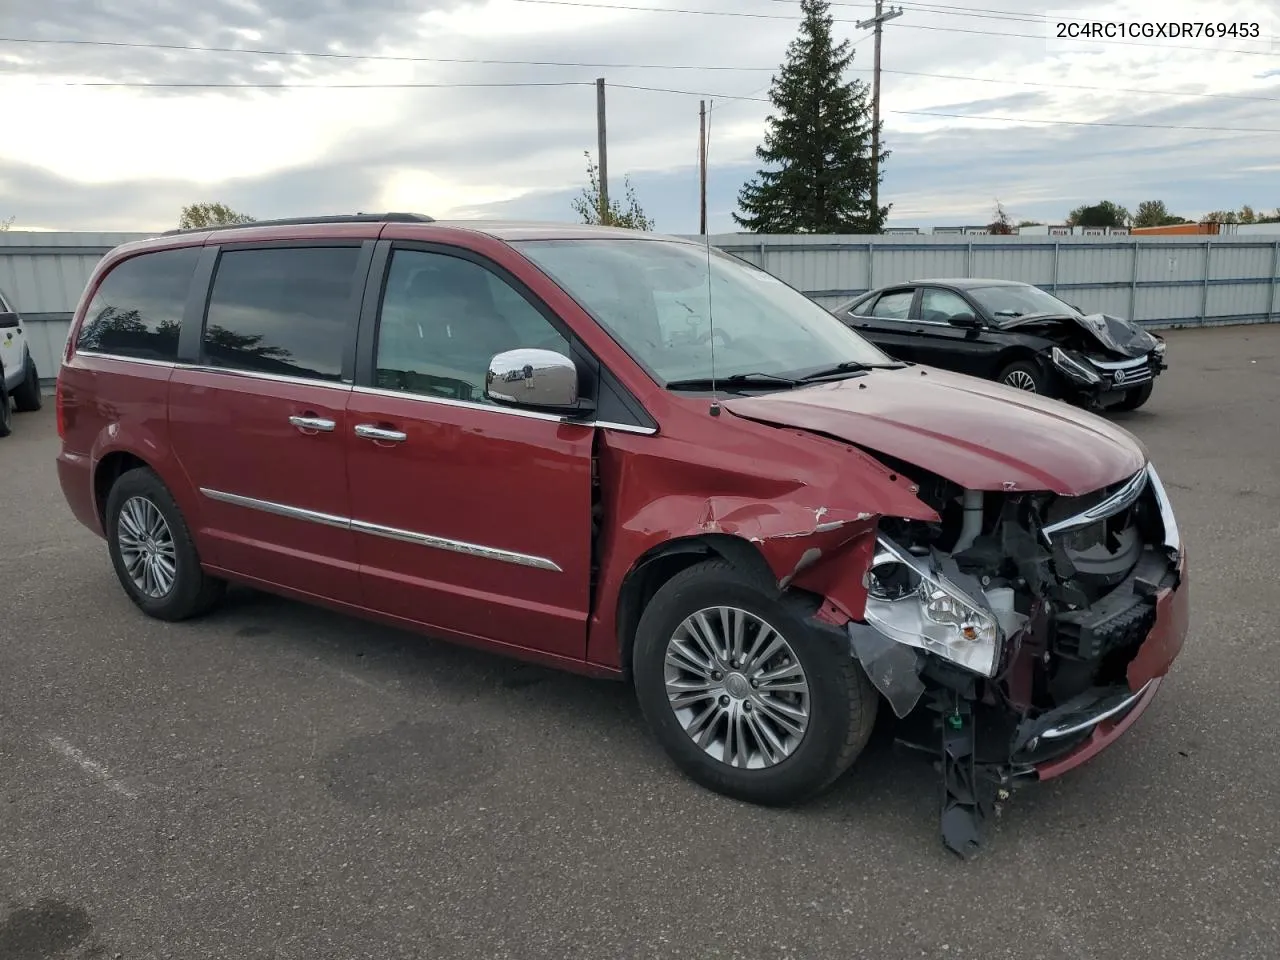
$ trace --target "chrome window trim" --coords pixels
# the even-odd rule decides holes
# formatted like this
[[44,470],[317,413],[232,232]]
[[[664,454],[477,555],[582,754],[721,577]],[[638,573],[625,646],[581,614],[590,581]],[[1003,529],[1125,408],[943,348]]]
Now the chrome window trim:
[[554,572],[564,572],[555,562],[547,558],[387,526],[202,487],[200,493],[212,500],[288,518],[311,522],[422,546]]
[[1043,527],[1042,534],[1047,540],[1058,534],[1089,526],[1122,511],[1133,504],[1145,489],[1151,475],[1149,466],[1135,474],[1117,491],[1108,498],[1076,515]]
[[126,363],[133,363],[150,366],[175,368],[180,365],[175,361],[169,361],[123,356],[86,349],[73,348],[73,356],[83,356]]
[[352,388],[351,382],[342,380],[326,380],[301,377],[203,364],[179,363],[175,366],[197,372],[224,375],[244,379],[256,379],[305,386],[317,386],[322,388],[350,392]]
[[376,396],[395,397],[480,411],[567,424],[573,424],[639,435],[653,435],[658,432],[656,428],[599,420],[577,420],[561,415],[431,396],[410,392],[371,387],[355,386],[348,380],[330,381],[177,361],[162,361],[113,355],[86,350],[76,350],[74,355],[82,355],[125,363],[135,363],[238,377],[309,386]]
[[400,398],[432,404],[565,424],[608,429],[641,435],[652,435],[658,433],[655,428],[597,420],[578,420],[559,414],[547,413],[497,405],[432,396],[413,392],[371,387],[357,386],[352,388],[355,393],[373,396]]

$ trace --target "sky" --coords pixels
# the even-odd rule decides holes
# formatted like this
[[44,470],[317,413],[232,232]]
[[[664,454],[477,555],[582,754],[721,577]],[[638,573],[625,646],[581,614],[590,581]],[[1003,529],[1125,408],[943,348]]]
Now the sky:
[[[260,219],[362,210],[411,210],[442,218],[575,219],[571,204],[586,182],[584,151],[596,152],[596,77],[606,78],[610,189],[621,196],[624,175],[661,232],[698,231],[698,104],[710,101],[708,203],[710,232],[732,232],[738,190],[758,169],[753,154],[766,126],[769,83],[798,27],[799,0],[200,0],[0,0],[0,219],[19,229],[150,231],[175,226],[183,204],[219,200]],[[901,1],[902,14],[884,27],[882,95],[887,150],[880,202],[892,204],[889,226],[988,223],[998,199],[1011,218],[1060,222],[1071,208],[1106,198],[1134,209],[1141,200],[1159,199],[1183,217],[1249,204],[1269,211],[1280,205],[1280,0],[1121,0],[1040,4],[1012,0]],[[1149,39],[1114,42],[1057,40],[1048,23],[1061,15],[1102,21],[1257,22],[1261,38]],[[836,36],[856,43],[850,78],[871,82],[872,32],[855,24],[873,13],[871,0],[848,0],[831,6]]]

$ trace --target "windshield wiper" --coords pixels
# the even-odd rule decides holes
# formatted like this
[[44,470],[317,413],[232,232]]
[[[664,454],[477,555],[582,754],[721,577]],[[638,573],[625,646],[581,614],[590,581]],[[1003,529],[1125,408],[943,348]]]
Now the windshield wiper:
[[857,361],[845,361],[840,363],[808,374],[801,378],[801,382],[810,382],[843,374],[861,372],[876,369],[901,369],[906,364],[899,362],[881,364],[873,363],[865,363]]
[[710,389],[714,386],[722,385],[733,386],[779,386],[791,388],[799,385],[802,381],[793,378],[780,375],[758,372],[740,373],[713,379],[709,377],[690,378],[671,381],[666,384],[666,389]]

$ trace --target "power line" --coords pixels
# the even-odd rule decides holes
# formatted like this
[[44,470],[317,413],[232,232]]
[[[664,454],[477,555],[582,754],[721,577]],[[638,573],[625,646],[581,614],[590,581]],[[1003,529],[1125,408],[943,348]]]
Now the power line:
[[[640,12],[729,17],[775,20],[800,21],[801,17],[782,14],[771,14],[737,11],[716,11],[592,2],[588,0],[515,0],[515,2],[569,7]],[[1196,50],[1217,53],[1233,53],[1268,56],[1278,56],[1270,51],[1149,43],[1138,41],[1091,38],[1086,41],[1082,38],[1075,42],[1100,44],[1154,47],[1166,50]],[[894,29],[919,29],[1001,37],[1046,40],[1046,34],[1025,34],[988,31],[946,26],[932,26],[920,24],[899,24]],[[833,22],[854,23],[859,21],[846,18],[832,18]]]
[[[1030,16],[1001,11],[981,11],[981,8],[962,8],[940,7],[930,4],[903,2],[898,4],[911,12],[970,18],[1017,22],[1044,23],[1047,19],[1042,15]],[[873,8],[874,4],[862,2],[830,2],[828,6],[847,8]],[[771,2],[794,5],[797,0],[771,0]]]
[[1272,97],[1195,92],[1164,91],[1136,88],[1105,87],[1062,83],[1049,83],[1010,79],[988,78],[958,75],[947,75],[913,71],[885,69],[881,72],[890,74],[957,81],[968,81],[998,84],[1028,86],[1042,88],[1114,93],[1129,93],[1176,97],[1188,97],[1222,99],[1262,102],[1280,102],[1280,98]]
[[897,114],[975,120],[1081,126],[1090,126],[1223,132],[1280,134],[1280,128],[1250,128],[1192,125],[1174,125],[1139,123],[1099,121],[1044,120],[1031,118],[1015,118],[985,115],[970,115],[925,111],[894,110],[889,112]]
[[[37,81],[30,85],[41,86],[131,88],[226,89],[346,89],[354,90],[496,88],[595,87],[594,80],[568,81],[464,82],[346,83],[173,82],[119,81]],[[960,119],[1055,125],[1117,127],[1132,128],[1245,133],[1280,133],[1280,128],[1222,127],[1214,126],[1096,121],[1077,121],[1041,118],[1014,118],[997,116],[924,111],[890,110],[893,114]],[[771,103],[768,98],[634,84],[608,83],[611,88],[736,101]]]
[[593,81],[520,81],[498,82],[428,82],[372,83],[293,83],[287,82],[269,83],[247,82],[163,82],[141,81],[34,81],[27,85],[40,86],[190,89],[337,89],[494,88],[595,86]]
[[566,61],[549,61],[472,58],[454,58],[392,55],[354,54],[312,51],[222,47],[198,45],[76,39],[57,39],[0,37],[0,42],[13,43],[93,46],[138,49],[151,49],[190,52],[202,52],[362,61],[444,63],[488,65],[509,65],[622,69],[648,69],[765,72],[776,70],[776,67],[755,67],[722,65],[605,63]]
[[[566,61],[517,60],[490,58],[440,58],[413,56],[337,53],[319,51],[242,48],[154,43],[138,41],[121,41],[0,37],[0,42],[63,45],[80,45],[135,49],[155,49],[188,52],[205,52],[268,56],[326,58],[353,61],[415,62],[609,69],[628,69],[776,73],[779,67],[721,65],[634,63],[609,63]],[[1277,102],[1280,98],[1231,94],[1109,87],[932,73],[884,68],[882,73],[954,81],[968,81],[1042,88],[1099,92],[1117,92],[1156,96],[1186,97],[1265,102]],[[855,48],[873,35],[868,33],[849,42]],[[852,73],[872,73],[869,68],[849,67]]]

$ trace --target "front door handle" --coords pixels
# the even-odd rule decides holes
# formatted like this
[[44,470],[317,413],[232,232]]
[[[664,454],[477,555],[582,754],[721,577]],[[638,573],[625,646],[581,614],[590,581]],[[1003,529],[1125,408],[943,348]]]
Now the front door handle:
[[407,434],[403,432],[379,427],[373,424],[359,424],[354,427],[355,434],[360,437],[377,441],[392,442],[404,442],[407,438]]
[[333,432],[336,425],[334,420],[320,417],[294,415],[289,417],[290,424],[302,431]]

